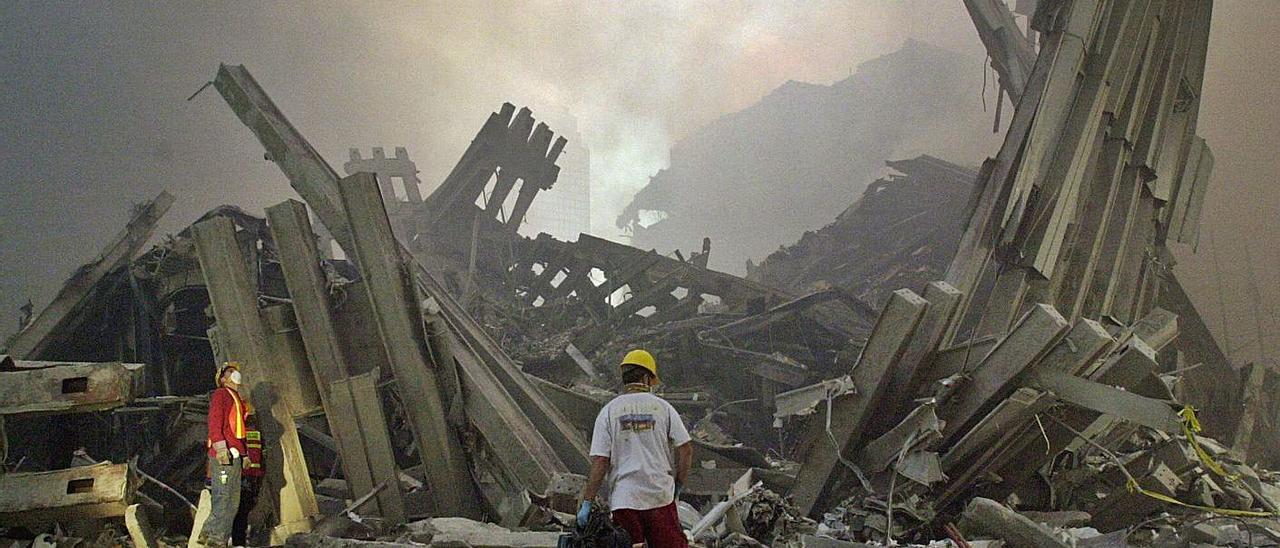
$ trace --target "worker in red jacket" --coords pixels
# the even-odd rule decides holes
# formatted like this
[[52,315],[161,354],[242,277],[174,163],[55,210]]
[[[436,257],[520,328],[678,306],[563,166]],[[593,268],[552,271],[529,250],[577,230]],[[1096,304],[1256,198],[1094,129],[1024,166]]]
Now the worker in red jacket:
[[246,405],[238,392],[242,379],[238,362],[228,362],[220,368],[217,378],[219,387],[211,394],[208,418],[208,453],[210,478],[211,510],[198,539],[205,546],[220,548],[228,546],[234,519],[238,510],[241,492],[242,458],[247,454],[245,417]]
[[257,417],[254,409],[251,404],[246,403],[246,436],[245,440],[246,452],[243,458],[242,484],[239,507],[234,519],[231,538],[234,546],[248,546],[247,538],[249,514],[257,503],[259,493],[265,471],[263,467],[263,442],[261,433],[257,426]]

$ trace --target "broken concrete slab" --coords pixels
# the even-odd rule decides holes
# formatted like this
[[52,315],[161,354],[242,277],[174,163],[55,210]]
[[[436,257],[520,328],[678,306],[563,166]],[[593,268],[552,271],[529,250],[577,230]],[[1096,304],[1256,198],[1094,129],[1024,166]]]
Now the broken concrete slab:
[[544,494],[548,500],[548,504],[551,509],[559,512],[573,514],[577,512],[577,502],[587,481],[587,477],[581,474],[567,473],[557,473],[553,477]]
[[1051,528],[1062,528],[1083,527],[1088,525],[1092,517],[1088,512],[1080,511],[1024,511],[1020,513],[1033,521],[1047,526]]
[[432,545],[446,546],[450,545],[459,546],[528,548],[550,548],[558,545],[560,533],[548,532],[515,531],[493,524],[479,522],[463,518],[447,517],[426,520],[408,524],[408,539],[417,542],[427,541]]
[[858,542],[851,542],[813,535],[804,535],[800,537],[799,547],[804,548],[869,548],[874,545]]
[[461,518],[434,518],[407,524],[406,531],[398,539],[374,541],[340,538],[314,534],[295,535],[289,538],[286,546],[297,548],[391,548],[409,545],[451,547],[498,548],[556,548],[561,533],[547,532],[517,531],[492,524]]
[[[288,548],[403,548],[405,543],[393,540],[363,540],[309,533],[307,534],[297,534],[288,538],[283,545]],[[456,548],[462,548],[469,545],[462,545]],[[418,545],[431,545],[429,544],[419,543]]]

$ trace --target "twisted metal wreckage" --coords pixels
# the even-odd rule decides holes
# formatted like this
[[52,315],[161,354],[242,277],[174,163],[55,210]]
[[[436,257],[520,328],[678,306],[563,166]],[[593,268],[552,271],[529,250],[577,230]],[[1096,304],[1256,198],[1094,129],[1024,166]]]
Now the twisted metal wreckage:
[[[507,529],[546,526],[572,507],[587,465],[585,435],[616,374],[606,364],[639,342],[662,355],[669,397],[694,423],[697,463],[684,495],[694,540],[709,545],[838,545],[867,540],[996,537],[1014,546],[1066,545],[1077,540],[1224,543],[1262,535],[1279,541],[1280,488],[1271,474],[1242,464],[1275,461],[1262,392],[1270,372],[1257,365],[1242,379],[1223,356],[1173,274],[1168,240],[1194,245],[1214,155],[1196,130],[1211,9],[1209,0],[1061,0],[1017,5],[1031,19],[1027,35],[999,0],[964,0],[1015,110],[999,153],[975,171],[926,156],[900,162],[833,223],[768,257],[742,278],[707,269],[711,241],[695,254],[666,256],[583,234],[574,243],[516,233],[537,194],[555,184],[565,139],[509,103],[490,116],[451,173],[425,198],[406,151],[364,159],[354,149],[344,178],[320,157],[243,67],[222,65],[212,84],[302,196],[268,208],[264,219],[225,205],[142,254],[157,221],[175,200],[166,192],[138,208],[125,230],[10,341],[0,365],[0,409],[7,471],[0,476],[0,526],[85,536],[122,517],[135,545],[158,546],[157,529],[186,537],[202,482],[203,412],[215,362],[243,361],[246,391],[265,419],[268,494],[256,510],[253,529],[273,543],[324,544],[327,536],[395,536],[413,542],[524,546],[555,545],[555,535]],[[1237,526],[1210,527],[1182,516],[1207,514],[1260,518]],[[1201,434],[1232,438],[1232,449]]]

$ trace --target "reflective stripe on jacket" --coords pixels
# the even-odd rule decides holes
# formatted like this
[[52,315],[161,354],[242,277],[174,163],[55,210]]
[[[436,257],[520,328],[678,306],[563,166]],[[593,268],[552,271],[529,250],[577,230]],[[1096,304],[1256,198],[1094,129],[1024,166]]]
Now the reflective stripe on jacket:
[[208,419],[208,456],[217,456],[213,445],[224,441],[228,449],[234,448],[242,455],[246,454],[247,450],[245,443],[246,430],[245,425],[245,406],[240,396],[235,390],[225,387],[220,387],[213,392],[210,398],[210,403]]
[[243,472],[245,476],[262,476],[265,472],[262,465],[263,449],[261,432],[252,424],[251,419],[246,432],[246,458]]

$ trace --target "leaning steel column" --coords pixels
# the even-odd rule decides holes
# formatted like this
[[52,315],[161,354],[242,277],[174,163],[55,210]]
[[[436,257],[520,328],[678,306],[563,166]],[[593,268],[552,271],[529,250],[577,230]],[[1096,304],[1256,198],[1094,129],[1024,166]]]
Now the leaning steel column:
[[282,541],[293,533],[310,531],[313,519],[320,514],[288,400],[274,384],[280,381],[280,371],[270,370],[268,364],[275,363],[269,343],[269,332],[259,312],[257,290],[237,241],[234,223],[226,217],[216,217],[194,225],[193,232],[196,248],[218,327],[218,344],[225,359],[243,362],[243,391],[264,413],[259,413],[259,424],[265,437],[277,439],[277,444],[263,444],[267,450],[266,486],[278,492],[280,523],[273,532],[273,538]]
[[361,271],[366,281],[370,303],[383,346],[394,373],[418,445],[426,476],[439,515],[479,517],[479,495],[472,481],[460,440],[449,424],[435,368],[424,357],[425,345],[423,323],[419,313],[407,264],[393,233],[374,174],[357,173],[341,180],[338,185]]
[[338,446],[346,478],[353,496],[360,496],[384,481],[388,484],[376,497],[379,515],[392,523],[404,522],[404,504],[385,421],[378,421],[371,415],[364,420],[352,420],[364,397],[378,401],[376,388],[372,395],[355,393],[347,380],[352,369],[345,358],[331,312],[327,281],[320,265],[315,235],[310,223],[306,206],[294,199],[267,208],[270,229],[276,243],[280,261],[316,385],[319,389],[328,424]]

